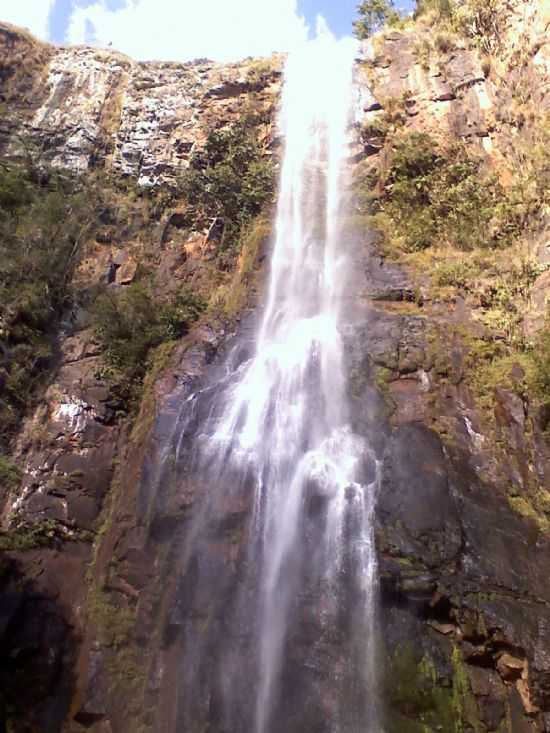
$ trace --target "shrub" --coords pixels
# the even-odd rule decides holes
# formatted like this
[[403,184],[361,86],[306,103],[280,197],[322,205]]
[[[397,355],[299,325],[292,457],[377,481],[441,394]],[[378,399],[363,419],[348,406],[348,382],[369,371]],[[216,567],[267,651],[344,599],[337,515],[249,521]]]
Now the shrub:
[[439,21],[452,19],[455,12],[455,8],[453,0],[417,0],[414,16],[416,18],[424,16],[428,14],[433,14]]
[[504,28],[509,11],[509,3],[502,0],[466,0],[466,2],[457,5],[455,13],[455,27],[465,36],[473,40],[485,53],[492,53],[499,50],[501,46]]
[[248,67],[246,74],[247,83],[248,82],[253,85],[260,85],[265,83],[273,73],[273,61],[267,58],[265,59],[259,59],[252,61]]
[[472,268],[467,262],[459,261],[441,263],[435,268],[434,277],[435,284],[444,287],[452,286],[462,289],[467,287],[471,280]]
[[533,351],[533,361],[534,365],[533,384],[535,391],[544,402],[546,404],[550,404],[550,323],[547,322],[544,327],[537,336]]
[[0,449],[6,449],[31,399],[35,389],[44,379],[45,369],[51,361],[55,326],[62,313],[72,301],[71,277],[80,252],[80,243],[94,225],[94,197],[72,178],[46,171],[40,176],[30,167],[1,164],[0,169],[0,301],[3,305],[0,317]]
[[492,53],[500,49],[502,42],[504,28],[510,9],[510,4],[505,0],[453,0],[418,0],[415,12],[415,18],[422,18],[431,19],[432,23],[453,31],[472,41],[487,53]]
[[454,41],[452,37],[449,33],[439,32],[435,38],[435,45],[437,49],[440,53],[446,53],[454,48]]
[[429,70],[430,66],[430,60],[432,53],[432,45],[429,39],[424,37],[416,43],[414,50],[415,55],[418,62],[424,70]]
[[238,241],[241,230],[257,215],[272,197],[274,186],[274,168],[271,160],[266,157],[259,140],[258,126],[263,121],[256,115],[244,115],[239,121],[228,127],[210,132],[204,147],[193,155],[188,169],[180,180],[180,188],[188,203],[187,215],[190,226],[202,228],[214,217],[220,217],[224,220],[225,228],[222,250],[234,248]]
[[271,232],[271,223],[266,217],[260,216],[255,219],[242,231],[239,246],[239,260],[230,280],[220,285],[212,294],[209,305],[214,311],[218,311],[227,317],[231,318],[241,311],[246,302],[250,285],[253,280],[261,245],[267,240]]
[[50,546],[54,544],[58,535],[59,526],[56,520],[47,518],[30,523],[23,523],[16,527],[12,527],[7,531],[0,530],[0,551],[24,551],[37,548]]
[[0,455],[0,490],[10,490],[16,487],[19,483],[21,479],[21,473],[18,467],[7,457]]
[[520,223],[516,221],[512,204],[508,200],[496,176],[483,175],[480,159],[470,157],[463,146],[455,145],[445,150],[439,147],[428,134],[413,132],[399,137],[394,144],[390,166],[386,177],[384,193],[375,206],[388,215],[395,226],[396,234],[402,241],[404,249],[409,252],[418,251],[437,244],[447,244],[461,250],[470,250],[475,247],[494,247],[507,245],[517,233]]
[[120,291],[109,290],[98,297],[93,307],[93,320],[96,333],[105,348],[104,356],[109,369],[101,375],[110,379],[113,386],[113,393],[120,403],[122,409],[127,409],[127,403],[139,395],[140,387],[147,370],[147,361],[150,351],[161,343],[179,338],[186,333],[191,322],[197,319],[205,308],[204,302],[189,291],[183,291],[161,302],[153,298],[144,282],[135,282]]

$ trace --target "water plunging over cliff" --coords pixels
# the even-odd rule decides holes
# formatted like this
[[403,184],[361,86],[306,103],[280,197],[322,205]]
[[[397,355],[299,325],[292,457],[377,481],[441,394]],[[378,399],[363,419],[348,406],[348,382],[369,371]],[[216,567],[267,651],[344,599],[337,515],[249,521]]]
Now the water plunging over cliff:
[[[208,730],[254,733],[303,730],[342,733],[379,733],[376,699],[374,621],[376,574],[372,519],[380,466],[363,438],[354,435],[349,421],[341,323],[351,268],[343,227],[347,187],[345,162],[349,149],[353,95],[352,74],[355,45],[351,40],[336,41],[323,29],[318,38],[288,57],[280,120],[284,148],[268,296],[252,358],[226,372],[193,441],[193,475],[205,476],[211,496],[196,517],[187,543],[185,588],[209,610],[201,630],[188,628],[182,684],[182,730],[201,730],[200,721],[208,721]],[[214,528],[239,534],[239,556],[228,563],[213,561],[212,545],[205,538]],[[195,617],[204,613],[191,601]]]

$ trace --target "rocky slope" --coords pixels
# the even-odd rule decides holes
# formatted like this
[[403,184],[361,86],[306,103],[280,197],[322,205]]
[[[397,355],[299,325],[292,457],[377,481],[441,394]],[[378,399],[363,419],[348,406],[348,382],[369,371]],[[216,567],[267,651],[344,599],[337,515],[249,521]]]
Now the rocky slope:
[[[354,159],[358,191],[357,215],[349,227],[363,279],[355,296],[364,317],[349,335],[350,384],[357,430],[370,434],[384,460],[384,479],[379,501],[378,526],[388,731],[550,732],[549,544],[550,464],[546,404],[529,381],[533,344],[543,331],[548,287],[548,201],[520,173],[533,170],[541,181],[546,166],[532,155],[544,138],[550,95],[549,7],[541,2],[517,2],[507,8],[496,38],[481,44],[425,18],[374,37],[357,68],[363,114]],[[181,403],[192,389],[209,386],[234,334],[249,348],[258,270],[267,227],[260,228],[255,249],[227,263],[216,255],[222,244],[216,220],[193,227],[185,217],[186,201],[178,187],[183,171],[214,129],[226,127],[251,109],[264,117],[259,132],[267,158],[277,149],[271,120],[279,89],[279,60],[222,66],[204,61],[188,64],[136,63],[117,54],[85,48],[55,49],[2,25],[0,151],[6,161],[34,155],[44,164],[115,182],[111,200],[92,239],[87,241],[73,279],[82,291],[103,282],[119,293],[130,286],[145,263],[155,274],[155,294],[190,286],[208,298],[242,286],[244,292],[230,310],[211,307],[186,337],[159,350],[134,414],[125,415],[105,374],[105,354],[84,303],[63,323],[49,387],[12,447],[23,481],[4,490],[6,537],[15,537],[2,564],[1,643],[6,665],[4,702],[12,730],[124,731],[173,729],[184,720],[176,685],[185,630],[208,622],[207,598],[186,607],[192,575],[178,573],[177,555],[194,503],[205,487],[176,488],[166,452],[177,430]],[[429,133],[442,149],[461,141],[469,158],[481,159],[480,181],[497,172],[499,207],[519,187],[530,203],[507,244],[489,250],[489,262],[474,266],[478,241],[461,250],[447,241],[412,250],[406,246],[410,232],[391,226],[396,148],[414,132]],[[239,573],[239,529],[247,512],[245,499],[239,506],[217,507],[223,519],[203,561],[211,572]],[[524,262],[529,263],[529,278],[516,283]],[[471,268],[457,278],[456,266]]]

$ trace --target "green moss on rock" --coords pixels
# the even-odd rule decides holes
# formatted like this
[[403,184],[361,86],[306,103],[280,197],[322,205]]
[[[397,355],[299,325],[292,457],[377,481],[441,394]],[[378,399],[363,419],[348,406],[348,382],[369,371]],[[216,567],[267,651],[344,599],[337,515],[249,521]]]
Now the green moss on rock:
[[388,733],[431,733],[440,730],[455,731],[456,713],[452,688],[439,678],[434,664],[428,655],[420,657],[409,643],[404,643],[396,649],[388,664],[385,681],[385,692],[388,712],[387,729]]

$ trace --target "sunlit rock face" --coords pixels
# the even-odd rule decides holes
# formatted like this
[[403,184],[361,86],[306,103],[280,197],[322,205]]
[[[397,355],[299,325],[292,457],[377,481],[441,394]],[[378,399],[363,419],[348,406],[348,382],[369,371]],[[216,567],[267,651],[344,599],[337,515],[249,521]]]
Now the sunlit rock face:
[[7,502],[6,515],[23,522],[27,514],[35,520],[51,516],[66,522],[73,537],[91,530],[98,518],[113,475],[113,462],[121,427],[102,373],[102,354],[86,308],[87,294],[97,287],[123,288],[134,283],[139,265],[158,247],[164,255],[151,266],[158,271],[159,290],[176,290],[187,278],[196,277],[196,264],[213,255],[215,222],[207,222],[204,231],[189,231],[180,222],[185,204],[173,191],[194,150],[201,147],[210,131],[228,125],[249,112],[262,118],[260,137],[266,156],[270,156],[272,115],[279,95],[281,59],[248,60],[239,64],[223,65],[203,60],[192,63],[138,63],[116,52],[81,47],[59,48],[41,43],[23,31],[0,23],[2,117],[0,121],[0,153],[9,159],[28,160],[85,175],[99,170],[98,185],[105,174],[119,182],[125,178],[132,190],[170,188],[174,198],[162,217],[127,199],[121,206],[129,211],[125,221],[116,221],[124,193],[100,212],[100,228],[93,240],[82,243],[74,285],[85,305],[67,313],[60,335],[54,380],[23,431],[18,444],[23,477],[21,491]]
[[252,91],[265,90],[264,102],[267,109],[279,75],[280,61],[274,61],[273,70],[262,77],[254,74],[253,61],[225,65],[205,60],[190,63],[136,62],[119,53],[89,48],[56,48],[42,44],[9,26],[0,24],[0,43],[4,56],[6,113],[3,117],[0,141],[4,154],[21,155],[21,137],[27,146],[35,144],[45,162],[77,172],[104,165],[116,174],[133,177],[143,186],[173,185],[185,167],[194,146],[204,141],[208,125],[215,119],[218,126],[238,115],[242,100]]

